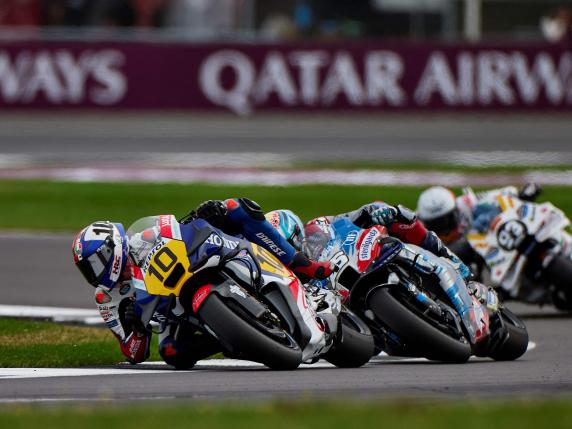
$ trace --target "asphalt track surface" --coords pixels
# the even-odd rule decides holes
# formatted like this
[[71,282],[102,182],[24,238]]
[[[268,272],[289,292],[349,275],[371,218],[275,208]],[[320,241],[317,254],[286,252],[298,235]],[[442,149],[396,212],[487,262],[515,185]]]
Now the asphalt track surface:
[[496,151],[522,151],[537,154],[550,153],[560,155],[554,158],[561,163],[572,162],[572,122],[569,115],[467,115],[453,116],[441,115],[403,116],[394,114],[361,116],[343,115],[326,117],[313,115],[283,116],[265,116],[253,118],[238,118],[234,116],[195,116],[183,114],[93,115],[70,115],[63,113],[48,115],[0,115],[0,155],[32,155],[44,163],[61,165],[94,164],[105,165],[137,162],[141,154],[158,153],[271,153],[291,156],[303,160],[395,160],[400,161],[449,160],[453,151],[487,152]]
[[[324,367],[306,368],[288,372],[278,372],[256,367],[198,367],[192,371],[175,372],[163,365],[121,365],[113,370],[121,369],[125,372],[100,375],[55,376],[38,378],[32,373],[25,377],[11,378],[0,369],[0,403],[29,402],[91,401],[95,400],[162,401],[181,399],[212,400],[261,401],[282,398],[298,398],[303,395],[319,398],[339,398],[438,397],[457,399],[468,397],[541,396],[572,395],[572,318],[549,309],[515,305],[514,309],[524,317],[535,346],[516,362],[496,362],[486,359],[474,359],[463,365],[447,365],[418,360],[379,357],[360,369],[341,369]],[[3,274],[2,291],[2,304],[11,304],[93,308],[93,290],[85,284],[71,264],[71,236],[46,236],[39,238],[10,234],[0,236],[0,270]]]
[[[90,163],[104,165],[137,162],[140,153],[227,153],[260,152],[287,155],[298,159],[319,160],[386,159],[404,161],[447,158],[452,151],[523,151],[540,154],[552,151],[560,162],[572,162],[572,123],[569,116],[437,116],[403,117],[398,115],[325,118],[312,116],[247,118],[176,115],[123,115],[104,116],[60,114],[49,116],[0,115],[0,155],[33,156],[41,164],[73,165]],[[323,367],[280,372],[254,367],[199,367],[192,371],[174,372],[163,366],[119,366],[126,374],[14,378],[0,375],[0,402],[121,400],[228,399],[244,401],[280,398],[299,398],[302,394],[317,397],[442,397],[456,399],[471,397],[572,395],[572,319],[557,312],[521,306],[513,306],[525,318],[534,347],[516,362],[493,362],[486,359],[474,360],[462,365],[446,365],[384,357],[374,360],[362,368],[348,370]],[[71,236],[30,237],[6,234],[0,236],[1,304],[93,308],[93,292],[71,265]]]

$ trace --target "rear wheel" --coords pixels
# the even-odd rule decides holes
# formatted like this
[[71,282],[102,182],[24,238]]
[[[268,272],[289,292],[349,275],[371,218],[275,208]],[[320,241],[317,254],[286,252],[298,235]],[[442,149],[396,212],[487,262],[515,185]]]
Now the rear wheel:
[[528,333],[525,325],[520,319],[509,310],[505,308],[501,308],[496,316],[502,319],[502,323],[493,323],[497,326],[498,332],[491,332],[493,344],[495,343],[499,344],[493,348],[493,352],[489,355],[495,360],[502,361],[515,360],[522,356],[526,351],[528,347],[529,339]]
[[378,288],[372,292],[367,301],[367,305],[374,313],[377,319],[383,323],[403,341],[408,350],[415,350],[417,355],[433,360],[455,363],[466,362],[471,355],[471,347],[465,340],[453,338],[417,315],[389,292],[388,288]]
[[272,369],[283,370],[297,369],[302,359],[302,351],[293,338],[275,322],[268,318],[263,321],[255,318],[248,314],[231,309],[225,302],[215,294],[211,294],[205,299],[198,312],[201,319],[214,333],[223,346],[233,355],[262,363]]
[[374,353],[374,341],[370,330],[364,322],[351,312],[342,311],[339,317],[339,327],[338,336],[334,345],[324,357],[328,361],[338,367],[347,368],[359,367],[365,364],[370,360]]
[[556,289],[552,296],[553,302],[556,308],[565,311],[572,311],[572,261],[566,257],[558,254],[546,269],[546,274],[551,284],[555,286]]

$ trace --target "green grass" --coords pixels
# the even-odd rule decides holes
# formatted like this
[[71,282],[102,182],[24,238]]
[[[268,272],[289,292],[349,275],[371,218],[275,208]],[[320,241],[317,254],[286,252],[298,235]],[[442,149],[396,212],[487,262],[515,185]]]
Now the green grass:
[[254,427],[281,429],[386,428],[394,429],[431,428],[495,429],[500,428],[531,429],[546,428],[556,429],[572,427],[572,402],[563,400],[542,400],[458,402],[445,402],[412,400],[390,401],[321,401],[309,396],[303,401],[277,402],[247,405],[227,403],[218,404],[198,403],[189,403],[167,406],[154,403],[150,406],[97,407],[93,406],[42,408],[28,406],[0,407],[0,425],[5,428],[22,429],[45,427],[95,429],[117,427],[124,429],[154,429],[159,427],[180,428],[217,428],[250,429]]
[[[72,367],[114,364],[125,360],[119,349],[118,344],[111,332],[107,328],[83,327],[57,324],[49,322],[17,319],[0,319],[0,367]],[[151,360],[161,360],[157,352],[156,335],[151,346]]]
[[[3,208],[0,212],[0,229],[63,231],[75,231],[96,220],[109,220],[121,222],[127,226],[138,218],[152,214],[171,213],[181,217],[201,202],[208,199],[220,199],[236,196],[245,196],[257,201],[266,211],[281,208],[290,208],[306,220],[319,215],[334,214],[355,209],[361,205],[377,199],[382,199],[391,203],[401,203],[414,209],[417,198],[423,187],[397,186],[392,187],[372,186],[329,186],[313,185],[282,187],[191,184],[181,185],[177,184],[103,183],[71,183],[36,181],[0,181],[0,199]],[[547,187],[542,199],[551,201],[568,213],[572,213],[572,189],[568,187]]]

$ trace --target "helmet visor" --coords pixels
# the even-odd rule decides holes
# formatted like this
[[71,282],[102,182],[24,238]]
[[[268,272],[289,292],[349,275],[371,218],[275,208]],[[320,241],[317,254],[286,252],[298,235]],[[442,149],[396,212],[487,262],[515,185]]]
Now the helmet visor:
[[459,220],[458,217],[458,212],[455,210],[447,214],[434,219],[423,221],[426,228],[434,232],[438,235],[446,235],[452,231],[457,228]]
[[85,278],[87,282],[94,286],[98,286],[105,275],[110,262],[113,258],[114,254],[113,250],[115,245],[110,235],[99,248],[94,253],[87,257],[80,260],[76,264],[82,274]]
[[290,238],[287,240],[296,250],[301,251],[303,246],[304,238],[303,232],[299,226],[295,224],[294,229],[294,230]]

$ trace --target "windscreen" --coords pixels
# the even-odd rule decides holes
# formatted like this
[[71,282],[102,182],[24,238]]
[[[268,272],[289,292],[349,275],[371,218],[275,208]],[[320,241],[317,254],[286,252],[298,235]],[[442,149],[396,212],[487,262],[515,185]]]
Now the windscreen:
[[141,267],[150,251],[151,251],[160,240],[160,231],[159,216],[151,216],[140,219],[130,226],[127,232],[129,247],[129,252],[133,260],[137,266]]

